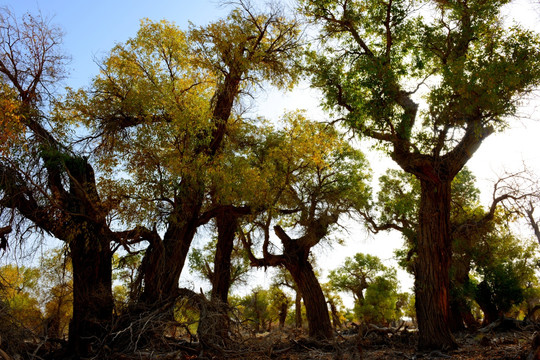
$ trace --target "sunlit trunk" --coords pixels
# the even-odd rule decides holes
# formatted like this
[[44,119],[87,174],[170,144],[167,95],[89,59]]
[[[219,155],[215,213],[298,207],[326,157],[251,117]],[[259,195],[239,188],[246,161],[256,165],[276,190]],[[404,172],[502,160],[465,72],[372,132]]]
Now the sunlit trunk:
[[419,332],[419,348],[427,349],[456,348],[456,343],[450,331],[449,320],[449,272],[451,260],[450,215],[451,181],[436,182],[421,180],[421,198],[419,220],[420,224],[417,249],[418,258],[415,264],[415,283],[416,309]]

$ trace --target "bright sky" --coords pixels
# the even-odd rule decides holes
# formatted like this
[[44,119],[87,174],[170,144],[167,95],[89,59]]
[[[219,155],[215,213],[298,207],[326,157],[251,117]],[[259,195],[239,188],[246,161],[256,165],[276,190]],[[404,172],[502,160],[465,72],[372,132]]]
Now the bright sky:
[[[230,8],[221,6],[213,0],[8,0],[3,3],[18,16],[26,12],[36,13],[41,11],[44,16],[52,18],[52,22],[60,26],[65,31],[64,44],[65,53],[71,55],[70,74],[66,84],[75,88],[88,85],[91,79],[99,71],[95,61],[103,58],[108,51],[117,43],[122,42],[135,35],[140,23],[140,19],[147,18],[154,20],[166,19],[175,23],[183,29],[187,29],[189,20],[196,25],[204,25],[227,15]],[[523,119],[513,122],[512,127],[503,133],[489,137],[474,156],[468,165],[480,181],[479,185],[483,191],[483,201],[486,205],[490,199],[491,183],[504,170],[520,170],[524,161],[540,175],[540,121],[533,102],[529,107],[522,109]],[[370,253],[379,256],[389,264],[393,264],[392,258],[394,249],[402,245],[399,235],[386,233],[375,236],[368,236],[358,225],[350,229],[346,247],[335,246],[331,248],[325,247],[317,251],[318,262],[324,268],[334,268],[340,265],[346,256],[351,256],[358,252]],[[317,108],[317,95],[305,85],[299,87],[293,94],[278,94],[271,91],[257,99],[257,113],[275,119],[286,109],[307,108],[318,120],[324,116]],[[517,19],[532,28],[540,31],[540,3],[533,7],[530,0],[517,0],[508,13],[508,17]],[[370,158],[374,169],[379,172],[392,162],[383,155],[372,154]],[[412,287],[412,279],[400,271],[401,286],[406,289]],[[183,277],[188,273],[184,270]]]

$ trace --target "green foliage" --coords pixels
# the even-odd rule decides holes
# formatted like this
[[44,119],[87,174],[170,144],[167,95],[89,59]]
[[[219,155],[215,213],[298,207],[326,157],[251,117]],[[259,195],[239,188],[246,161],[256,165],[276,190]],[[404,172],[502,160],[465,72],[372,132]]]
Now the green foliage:
[[[454,145],[452,129],[465,129],[473,119],[485,119],[492,127],[501,128],[506,116],[514,114],[519,96],[538,84],[540,79],[540,41],[536,34],[516,27],[504,28],[498,16],[503,1],[476,1],[464,3],[433,1],[426,2],[428,11],[416,12],[417,1],[405,0],[386,2],[381,1],[303,0],[300,7],[306,15],[321,25],[324,49],[320,54],[310,54],[313,84],[325,92],[327,108],[338,110],[347,109],[346,121],[349,126],[362,134],[383,141],[389,141],[397,148],[399,139],[414,142],[417,150],[449,150]],[[415,125],[416,115],[404,100],[408,90],[429,83],[429,91],[425,97],[427,108],[422,113],[421,121]]]
[[375,281],[377,277],[389,275],[391,273],[389,269],[383,265],[379,258],[369,254],[358,253],[352,258],[346,257],[344,265],[334,270],[331,270],[328,277],[333,287],[340,291],[351,292],[354,297],[356,302],[361,302],[364,298],[364,291]]
[[231,305],[238,309],[242,318],[250,324],[250,328],[256,333],[268,330],[272,322],[272,317],[270,311],[271,298],[269,290],[265,290],[259,287],[253,289],[251,293],[241,298],[231,298]]
[[[539,285],[535,270],[539,256],[537,243],[530,241],[521,241],[500,227],[497,227],[483,239],[473,256],[474,268],[480,279],[475,296],[479,301],[486,300],[493,304],[499,313],[503,314],[509,312],[514,305],[519,306],[525,300],[530,301],[527,296],[534,297]],[[484,299],[477,298],[484,297]]]
[[397,320],[402,316],[401,312],[397,309],[397,305],[399,298],[397,290],[398,284],[396,273],[394,271],[384,276],[377,276],[366,289],[364,300],[358,303],[355,307],[355,312],[359,319],[366,323],[380,324],[387,325],[393,320]]
[[398,283],[396,271],[383,265],[378,257],[367,254],[358,253],[352,258],[346,258],[344,265],[334,270],[330,271],[329,278],[331,286],[338,290],[352,293],[355,300],[355,313],[358,318],[369,323],[386,324],[403,316],[400,309],[408,300],[405,295],[398,294]]

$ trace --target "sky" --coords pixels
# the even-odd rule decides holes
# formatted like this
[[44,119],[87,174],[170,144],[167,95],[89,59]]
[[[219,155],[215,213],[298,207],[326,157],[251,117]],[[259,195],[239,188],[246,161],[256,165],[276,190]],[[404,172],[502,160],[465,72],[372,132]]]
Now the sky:
[[[34,13],[40,12],[54,24],[58,25],[65,31],[63,49],[72,59],[68,67],[70,74],[65,84],[74,88],[90,85],[90,80],[99,72],[97,64],[115,44],[123,42],[137,33],[141,19],[159,20],[166,19],[187,30],[190,22],[197,26],[202,26],[227,15],[231,8],[220,5],[218,1],[209,0],[9,0],[2,3],[18,16],[26,12]],[[535,111],[538,99],[534,100],[521,109],[521,118],[511,120],[511,127],[503,133],[490,136],[469,162],[468,166],[478,178],[484,205],[490,203],[492,182],[505,171],[517,171],[526,163],[540,175],[540,112]],[[403,245],[399,234],[384,233],[376,236],[367,234],[359,224],[351,224],[350,231],[342,236],[346,239],[346,246],[324,246],[316,250],[317,259],[324,269],[334,268],[343,263],[345,257],[361,252],[377,255],[389,265],[394,265],[393,250]],[[324,120],[325,116],[317,106],[319,99],[318,94],[302,83],[293,93],[280,93],[270,90],[259,95],[255,102],[256,106],[252,111],[276,120],[283,111],[304,108],[317,120]],[[534,9],[529,0],[517,0],[507,13],[507,17],[517,19],[528,27],[540,31],[540,3]],[[371,153],[369,159],[376,174],[380,174],[387,166],[395,166],[386,155]],[[411,289],[412,279],[401,270],[399,276],[403,289]],[[271,275],[259,274],[263,281],[268,282]],[[187,276],[184,281],[195,283],[198,281]]]

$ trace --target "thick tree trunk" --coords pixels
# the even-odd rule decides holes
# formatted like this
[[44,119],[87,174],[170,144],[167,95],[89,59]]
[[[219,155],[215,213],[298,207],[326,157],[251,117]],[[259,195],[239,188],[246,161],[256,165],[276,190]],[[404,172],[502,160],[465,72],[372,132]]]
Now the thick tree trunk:
[[199,217],[203,199],[200,187],[196,180],[192,181],[185,180],[180,192],[181,198],[177,201],[182,205],[177,207],[169,217],[169,225],[164,235],[163,240],[150,245],[142,262],[142,268],[144,283],[144,287],[139,299],[137,299],[138,311],[154,310],[160,308],[164,303],[172,301],[177,297],[179,279],[192,242],[199,224]]
[[[89,231],[84,231],[69,242],[69,246],[73,271],[73,315],[69,329],[69,348],[77,356],[88,356],[92,354],[92,342],[102,339],[110,329],[113,307],[112,284],[112,252],[110,246],[110,242],[105,240],[102,234],[94,234],[96,238],[89,239]],[[78,225],[82,227],[91,228],[92,224],[84,223]]]
[[233,250],[234,240],[238,224],[237,216],[229,210],[224,210],[217,215],[216,219],[218,234],[217,244],[214,262],[214,277],[211,284],[213,285],[211,295],[212,300],[218,300],[225,304],[227,303],[228,295],[231,283],[231,255]]
[[417,249],[418,257],[415,266],[415,281],[416,309],[419,332],[419,349],[429,349],[455,348],[457,345],[450,331],[449,320],[449,273],[451,257],[450,217],[451,181],[432,181],[421,179],[421,198],[419,220],[420,224]]
[[318,280],[311,265],[307,260],[296,263],[286,263],[285,266],[290,272],[303,297],[305,306],[309,329],[309,336],[319,339],[333,339],[332,326],[326,303],[326,301]]

